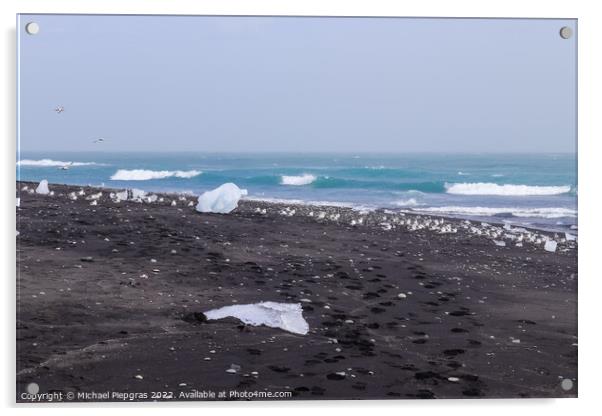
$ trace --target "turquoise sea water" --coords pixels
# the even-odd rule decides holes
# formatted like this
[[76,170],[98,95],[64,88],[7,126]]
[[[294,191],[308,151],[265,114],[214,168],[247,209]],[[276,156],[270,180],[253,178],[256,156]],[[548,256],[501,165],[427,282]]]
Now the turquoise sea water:
[[227,182],[232,182],[248,190],[250,198],[350,205],[360,208],[381,208],[411,210],[465,218],[511,222],[545,228],[562,229],[577,223],[577,191],[576,158],[575,154],[408,154],[404,155],[352,154],[276,154],[132,153],[114,153],[96,152],[82,153],[22,152],[17,159],[17,176],[18,180],[37,181],[46,179],[51,183],[104,186],[114,188],[135,188],[151,191],[172,191],[199,194]]

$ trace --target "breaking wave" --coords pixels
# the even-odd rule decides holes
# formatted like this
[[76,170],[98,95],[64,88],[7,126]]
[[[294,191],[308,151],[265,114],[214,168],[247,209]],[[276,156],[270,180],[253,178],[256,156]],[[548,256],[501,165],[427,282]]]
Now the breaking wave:
[[17,161],[17,166],[26,166],[49,167],[76,166],[80,166],[99,165],[98,163],[94,162],[84,162],[62,161],[55,160],[49,159],[33,160],[27,159]]
[[173,177],[182,178],[191,178],[199,175],[203,172],[197,170],[183,171],[158,171],[138,169],[130,170],[120,169],[111,176],[110,180],[139,181],[157,179],[161,179]]
[[571,186],[541,186],[513,185],[507,184],[501,185],[493,183],[453,183],[451,184],[445,183],[446,192],[450,194],[467,195],[494,195],[517,196],[552,195],[564,194],[570,192]]
[[450,206],[445,206],[441,207],[419,208],[413,208],[412,211],[425,212],[436,214],[459,215],[481,216],[518,217],[560,218],[565,217],[577,217],[577,210],[574,209],[554,207],[550,208],[530,208],[508,207],[472,207]]
[[410,198],[406,200],[399,200],[394,202],[395,205],[401,207],[405,207],[421,205],[422,204],[419,204],[415,198]]
[[317,178],[316,176],[309,174],[305,174],[298,176],[287,176],[285,175],[281,176],[281,184],[284,185],[301,186],[310,184],[314,182]]

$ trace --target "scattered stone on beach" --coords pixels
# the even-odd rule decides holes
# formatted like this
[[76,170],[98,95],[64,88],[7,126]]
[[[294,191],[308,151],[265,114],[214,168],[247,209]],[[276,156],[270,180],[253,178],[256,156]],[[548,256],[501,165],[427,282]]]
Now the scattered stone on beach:
[[[194,323],[203,323],[207,322],[207,318],[205,314],[201,312],[192,312],[185,315],[184,315],[182,319],[187,322]],[[215,352],[214,350],[213,353]]]
[[239,365],[235,364],[231,364],[229,368],[226,371],[227,373],[234,374],[238,373],[241,369],[242,367]]
[[88,256],[80,258],[80,261],[85,262],[93,262],[94,260],[94,258],[90,256]]

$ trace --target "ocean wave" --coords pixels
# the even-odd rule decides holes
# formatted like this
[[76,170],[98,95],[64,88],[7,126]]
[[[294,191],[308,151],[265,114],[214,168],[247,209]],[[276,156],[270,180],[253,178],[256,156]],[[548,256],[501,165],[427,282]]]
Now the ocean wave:
[[166,171],[168,170],[158,171],[138,169],[130,170],[120,169],[111,176],[110,180],[137,181],[168,178],[172,177],[183,178],[191,178],[199,175],[203,172],[197,170],[183,171]]
[[505,184],[501,185],[493,183],[453,183],[451,184],[445,183],[446,192],[450,194],[469,195],[493,195],[516,196],[558,195],[570,192],[571,186],[540,186],[518,185]]
[[406,200],[399,200],[394,202],[395,205],[401,207],[407,207],[421,205],[423,204],[418,203],[416,199],[414,198],[410,198]]
[[48,167],[76,166],[100,165],[95,162],[83,162],[65,161],[61,161],[49,159],[33,160],[27,159],[22,160],[16,162],[18,166],[25,166]]
[[310,184],[314,182],[317,178],[316,176],[309,174],[305,174],[297,176],[287,176],[285,175],[281,176],[281,184],[284,185],[301,186]]
[[573,217],[577,217],[577,210],[573,209],[556,207],[544,208],[531,208],[509,207],[473,207],[451,206],[442,206],[444,207],[413,208],[412,211],[422,212],[436,214],[459,215],[484,216],[501,216],[528,217],[550,218]]

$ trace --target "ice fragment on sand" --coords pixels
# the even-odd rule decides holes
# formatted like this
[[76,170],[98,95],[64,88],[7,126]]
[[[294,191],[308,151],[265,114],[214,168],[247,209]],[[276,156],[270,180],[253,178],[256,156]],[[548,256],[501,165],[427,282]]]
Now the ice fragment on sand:
[[565,237],[567,241],[574,241],[576,240],[576,236],[573,235],[568,233],[565,233]]
[[132,200],[140,200],[146,196],[146,192],[142,190],[134,188],[130,190]]
[[158,200],[158,196],[156,195],[150,195],[145,198],[145,202],[149,203],[153,203],[157,201]]
[[241,197],[247,195],[247,190],[241,189],[233,183],[226,183],[213,190],[203,193],[198,199],[198,203],[196,207],[197,211],[205,213],[211,212],[214,213],[229,213],[236,208]]
[[547,251],[551,252],[555,252],[557,247],[557,245],[556,241],[550,240],[549,240],[545,242],[544,249]]
[[493,240],[493,241],[496,246],[505,247],[506,245],[507,244],[503,241]]
[[35,191],[37,194],[48,195],[50,192],[48,186],[48,181],[45,179],[41,181]]
[[255,304],[235,305],[214,309],[204,313],[208,320],[215,320],[227,317],[234,317],[249,325],[258,326],[263,325],[274,328],[279,328],[289,332],[303,335],[307,334],[309,330],[309,326],[303,317],[301,304],[295,303],[260,302]]
[[97,200],[102,197],[102,192],[97,192],[99,193],[88,195],[90,196],[86,197],[86,200],[91,200],[89,201]]

